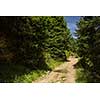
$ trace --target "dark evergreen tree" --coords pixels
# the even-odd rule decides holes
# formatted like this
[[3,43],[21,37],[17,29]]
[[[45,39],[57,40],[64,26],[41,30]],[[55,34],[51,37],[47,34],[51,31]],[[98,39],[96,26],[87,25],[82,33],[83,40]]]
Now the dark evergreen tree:
[[0,33],[1,37],[0,42],[0,62],[7,63],[23,64],[29,66],[31,66],[31,68],[42,68],[43,70],[43,67],[47,68],[45,61],[44,52],[49,52],[54,59],[59,59],[64,60],[66,59],[65,52],[63,52],[67,49],[68,39],[69,32],[67,28],[63,17],[61,16],[54,16],[50,17],[46,16],[27,17],[23,16],[24,17],[18,16],[20,17],[0,17]]
[[100,82],[100,40],[99,42],[100,38],[100,17],[92,16],[94,17],[88,16],[84,17],[81,18],[79,23],[77,24],[78,28],[77,32],[78,36],[78,52],[77,52],[81,58],[80,60],[80,64],[84,69],[87,74],[88,72],[87,78],[88,82]]

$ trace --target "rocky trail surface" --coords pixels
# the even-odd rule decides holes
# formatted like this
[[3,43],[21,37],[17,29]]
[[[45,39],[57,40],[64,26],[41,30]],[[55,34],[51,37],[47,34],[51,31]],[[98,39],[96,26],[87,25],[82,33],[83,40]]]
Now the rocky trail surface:
[[70,57],[69,57],[68,61],[65,62],[57,67],[52,71],[48,73],[48,74],[43,77],[42,77],[32,83],[75,83],[76,71],[75,67],[73,66],[78,62],[78,58],[76,58],[72,56]]

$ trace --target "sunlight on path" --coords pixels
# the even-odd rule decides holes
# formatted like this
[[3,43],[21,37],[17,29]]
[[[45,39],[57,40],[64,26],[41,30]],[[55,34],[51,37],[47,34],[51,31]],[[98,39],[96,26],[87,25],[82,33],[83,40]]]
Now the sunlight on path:
[[46,76],[42,77],[39,79],[33,82],[34,83],[75,83],[76,71],[74,67],[74,65],[78,62],[78,58],[72,57],[70,57],[67,62],[65,62],[56,68],[52,71],[47,74]]

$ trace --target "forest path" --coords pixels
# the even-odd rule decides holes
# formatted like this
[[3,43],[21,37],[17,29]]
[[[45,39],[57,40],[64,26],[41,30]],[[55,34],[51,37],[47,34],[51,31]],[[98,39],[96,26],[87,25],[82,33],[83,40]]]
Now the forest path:
[[46,75],[47,76],[42,77],[35,81],[32,82],[35,83],[75,83],[76,71],[74,65],[78,62],[78,58],[76,58],[72,56],[70,57],[69,58],[67,62],[65,62],[57,67],[52,71]]

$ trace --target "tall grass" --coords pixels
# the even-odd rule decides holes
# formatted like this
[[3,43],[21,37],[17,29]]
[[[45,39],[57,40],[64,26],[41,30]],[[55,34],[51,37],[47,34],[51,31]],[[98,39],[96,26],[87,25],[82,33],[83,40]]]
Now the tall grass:
[[16,76],[13,82],[18,83],[32,83],[32,81],[34,81],[41,76],[47,73],[45,72],[47,71],[41,70],[34,70],[26,74],[22,75],[18,77]]

